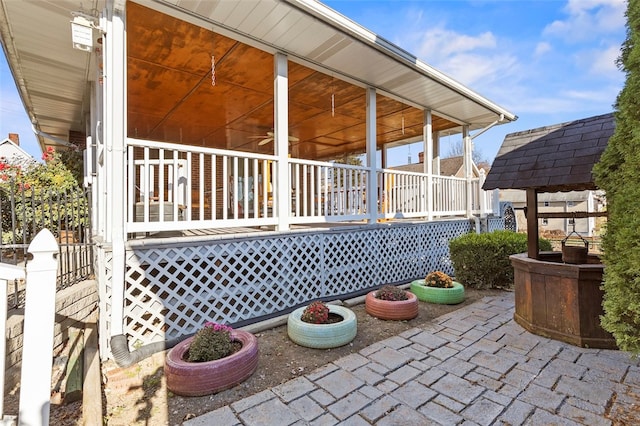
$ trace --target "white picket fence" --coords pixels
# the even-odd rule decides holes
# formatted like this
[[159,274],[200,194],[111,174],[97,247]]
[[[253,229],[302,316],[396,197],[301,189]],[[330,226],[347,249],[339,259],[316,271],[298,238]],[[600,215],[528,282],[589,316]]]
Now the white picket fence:
[[4,415],[4,396],[6,339],[0,339],[0,379],[0,425],[16,425],[32,426],[49,424],[51,382],[54,336],[57,261],[58,245],[52,233],[47,229],[40,231],[29,246],[28,251],[33,257],[25,267],[0,263],[0,325],[6,331],[7,309],[7,282],[19,279],[26,279],[26,290],[22,358],[20,384],[19,413],[11,415]]

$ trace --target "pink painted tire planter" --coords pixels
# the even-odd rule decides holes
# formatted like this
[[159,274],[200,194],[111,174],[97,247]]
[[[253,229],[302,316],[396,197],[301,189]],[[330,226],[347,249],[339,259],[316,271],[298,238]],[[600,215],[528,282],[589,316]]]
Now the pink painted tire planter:
[[186,362],[183,358],[188,349],[193,337],[188,338],[169,350],[166,357],[164,371],[168,389],[175,394],[185,396],[199,396],[211,394],[233,387],[249,378],[257,368],[258,360],[258,346],[256,337],[251,333],[240,330],[233,330],[231,334],[232,338],[242,343],[242,348],[237,352],[227,357],[217,360],[205,362]]
[[377,318],[387,320],[407,320],[415,318],[418,314],[419,307],[417,296],[411,292],[405,291],[409,299],[400,301],[388,301],[375,298],[377,291],[373,291],[368,293],[365,299],[365,309],[368,314]]

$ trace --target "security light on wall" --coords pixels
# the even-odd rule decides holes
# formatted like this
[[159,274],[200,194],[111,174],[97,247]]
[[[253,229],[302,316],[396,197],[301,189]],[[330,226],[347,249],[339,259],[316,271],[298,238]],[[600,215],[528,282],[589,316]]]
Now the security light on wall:
[[88,52],[92,51],[93,45],[93,28],[96,26],[92,17],[81,12],[73,12],[74,17],[71,23],[73,48]]

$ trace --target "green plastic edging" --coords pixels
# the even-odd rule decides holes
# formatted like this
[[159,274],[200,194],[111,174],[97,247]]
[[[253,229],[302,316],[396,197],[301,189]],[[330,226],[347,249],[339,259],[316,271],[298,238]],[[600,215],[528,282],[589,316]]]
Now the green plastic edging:
[[422,279],[411,282],[410,291],[416,295],[419,300],[439,304],[457,304],[463,302],[465,297],[463,284],[453,281],[453,288],[443,288],[424,286],[425,281]]

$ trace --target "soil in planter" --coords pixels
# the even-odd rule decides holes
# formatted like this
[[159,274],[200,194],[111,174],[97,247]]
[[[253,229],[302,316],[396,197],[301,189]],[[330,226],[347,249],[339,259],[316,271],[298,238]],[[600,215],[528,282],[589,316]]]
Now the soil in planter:
[[[330,312],[328,316],[328,318],[326,322],[321,324],[332,324],[342,322],[344,318],[340,315],[336,313]],[[304,322],[310,323],[312,322],[305,321],[301,319]]]
[[[242,343],[239,341],[235,340],[231,342],[232,347],[232,351],[227,357],[239,351],[242,347]],[[182,357],[183,361],[188,362],[189,356],[189,351],[187,350]],[[199,361],[194,361],[197,362],[201,362]]]

